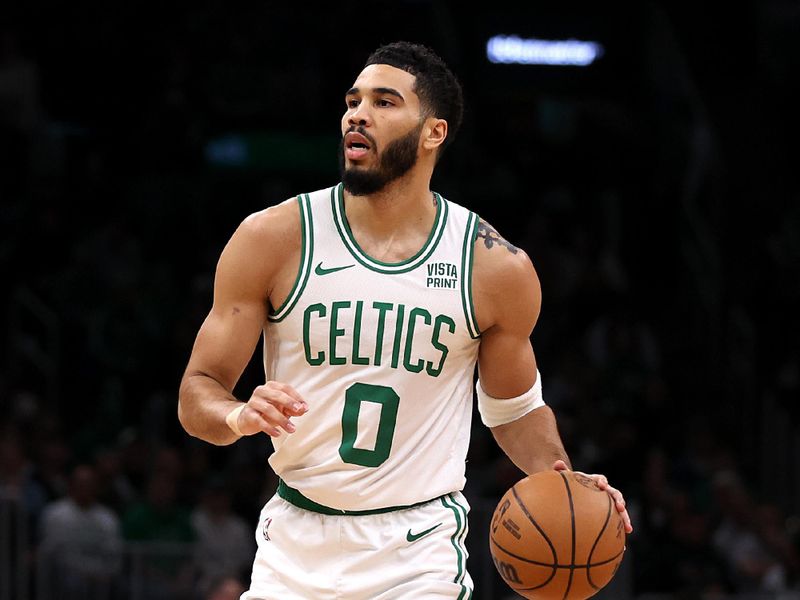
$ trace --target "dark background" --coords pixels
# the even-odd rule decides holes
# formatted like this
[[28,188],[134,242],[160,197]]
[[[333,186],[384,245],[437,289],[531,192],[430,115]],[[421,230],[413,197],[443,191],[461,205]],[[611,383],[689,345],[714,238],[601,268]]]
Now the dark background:
[[[268,440],[247,440],[227,449],[214,448],[188,438],[175,419],[177,387],[198,327],[210,307],[214,265],[228,237],[248,213],[338,181],[335,153],[345,92],[377,45],[402,38],[431,45],[463,82],[467,110],[462,130],[434,176],[433,189],[474,210],[530,255],[541,277],[544,307],[533,337],[548,403],[556,410],[564,441],[577,469],[604,473],[627,494],[636,523],[626,595],[797,590],[800,535],[800,360],[796,308],[800,299],[800,193],[796,163],[800,5],[787,1],[744,2],[732,7],[646,2],[624,7],[489,3],[469,10],[457,3],[422,1],[329,4],[206,3],[191,5],[30,2],[0,11],[0,333],[0,425],[52,502],[65,494],[69,470],[111,454],[119,461],[113,476],[129,482],[130,498],[101,498],[123,517],[128,503],[140,497],[165,453],[173,457],[182,505],[191,509],[210,475],[226,477],[235,511],[253,523],[274,482],[265,465]],[[494,34],[598,41],[606,53],[587,68],[491,64],[486,58],[485,42]],[[476,420],[468,469],[470,502],[489,508],[518,476]],[[489,579],[479,507],[470,539],[475,580]],[[257,355],[236,390],[243,399],[263,379]]]

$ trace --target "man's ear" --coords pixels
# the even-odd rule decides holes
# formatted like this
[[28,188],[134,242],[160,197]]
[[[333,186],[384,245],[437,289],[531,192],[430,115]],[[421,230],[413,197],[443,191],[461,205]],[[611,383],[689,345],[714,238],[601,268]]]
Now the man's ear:
[[443,144],[447,136],[448,130],[448,125],[446,120],[431,117],[427,119],[423,131],[423,135],[422,146],[427,150],[435,150]]

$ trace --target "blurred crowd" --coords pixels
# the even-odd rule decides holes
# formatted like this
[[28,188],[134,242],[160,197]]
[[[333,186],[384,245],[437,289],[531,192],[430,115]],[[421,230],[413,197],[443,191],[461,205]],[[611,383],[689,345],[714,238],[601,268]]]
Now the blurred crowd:
[[[277,484],[266,462],[271,446],[264,435],[221,449],[190,439],[175,419],[177,386],[197,329],[209,308],[215,259],[238,222],[249,213],[297,194],[336,183],[336,170],[225,170],[206,162],[207,141],[231,129],[270,127],[272,114],[286,106],[251,81],[270,66],[251,61],[261,48],[258,28],[245,28],[246,14],[220,22],[197,8],[176,36],[152,31],[160,60],[139,56],[153,70],[126,93],[117,72],[105,99],[126,103],[109,106],[65,87],[64,65],[25,28],[0,31],[0,266],[5,292],[0,300],[8,337],[0,352],[0,498],[25,522],[23,546],[33,586],[54,585],[62,599],[90,597],[95,587],[115,597],[133,597],[130,557],[142,551],[146,598],[235,599],[248,581],[258,512]],[[678,598],[719,598],[736,593],[768,598],[800,596],[800,514],[791,501],[800,489],[760,476],[765,444],[746,433],[769,422],[747,406],[769,400],[790,438],[797,440],[800,357],[792,346],[749,338],[739,345],[724,324],[731,314],[768,337],[782,327],[780,316],[800,298],[792,265],[800,256],[798,205],[768,236],[752,276],[771,292],[774,309],[765,311],[738,281],[727,288],[696,272],[686,240],[698,232],[675,205],[695,203],[701,214],[714,205],[723,167],[700,163],[708,182],[692,189],[687,154],[702,153],[705,123],[677,84],[666,101],[652,99],[669,78],[662,75],[624,101],[599,94],[590,102],[561,93],[528,95],[528,103],[505,104],[506,87],[486,91],[463,65],[470,57],[456,52],[450,59],[463,70],[467,98],[472,98],[461,139],[450,151],[433,183],[444,196],[473,208],[531,257],[542,281],[544,307],[533,337],[547,402],[554,410],[575,469],[603,473],[626,494],[635,527],[626,559],[631,597],[662,593]],[[475,415],[465,494],[477,512],[486,512],[521,475],[500,452]],[[338,100],[353,73],[345,72],[331,95],[303,93],[292,108],[309,117],[297,128],[335,131],[337,111],[323,105]],[[337,73],[326,73],[312,49],[294,56],[293,72],[308,90],[324,88]],[[476,582],[491,568],[479,513],[467,542]],[[207,62],[197,59],[203,27],[238,31]],[[242,398],[264,377],[256,356],[236,389]],[[735,371],[743,347],[758,350],[757,371]],[[97,86],[98,75],[83,67],[75,85]],[[282,62],[275,90],[290,72]],[[737,397],[731,381],[746,385]],[[441,43],[452,50],[452,31]]]

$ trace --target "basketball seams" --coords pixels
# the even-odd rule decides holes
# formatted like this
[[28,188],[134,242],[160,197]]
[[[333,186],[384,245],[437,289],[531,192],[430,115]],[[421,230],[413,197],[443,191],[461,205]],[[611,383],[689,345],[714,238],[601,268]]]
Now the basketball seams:
[[563,600],[567,600],[571,588],[574,575],[575,565],[576,533],[574,502],[571,489],[567,477],[563,472],[559,472],[566,488],[570,512],[571,532],[571,559],[569,567],[569,575],[568,580],[564,594]]
[[603,566],[613,562],[619,558],[624,552],[624,550],[607,559],[589,564],[559,564],[547,563],[526,558],[510,551],[490,537],[490,542],[498,549],[509,556],[526,563],[536,566],[544,567],[552,569],[584,569]]
[[587,568],[587,569],[606,565],[615,561],[623,554],[624,554],[625,550],[623,549],[613,556],[605,560],[592,563],[588,563],[585,565],[575,565],[575,568]]
[[[538,531],[548,545],[551,551],[553,557],[553,561],[552,565],[543,564],[543,566],[549,566],[552,570],[550,576],[539,586],[529,589],[536,589],[548,584],[555,576],[557,572],[558,559],[558,555],[552,542],[541,527],[532,516],[520,497],[515,486],[511,487],[511,491],[517,504],[531,523]],[[512,556],[515,556],[504,549],[495,542],[493,542],[505,552]],[[525,561],[529,563],[534,561]],[[521,557],[516,557],[524,560]]]
[[601,589],[593,583],[591,575],[592,557],[597,546],[607,527],[611,517],[612,506],[611,497],[608,495],[608,508],[604,524],[594,542],[587,558],[587,580],[590,586],[595,589]]
[[545,532],[532,516],[520,497],[516,489],[515,485],[511,490],[518,505],[531,523],[539,532],[547,543],[551,550],[553,557],[553,564],[558,564],[558,554],[553,544]]
[[[592,596],[605,586],[617,570],[609,573],[609,567],[618,567],[625,550],[624,546],[610,558],[594,562],[597,555],[603,555],[615,548],[620,540],[605,534],[614,533],[612,519],[614,514],[612,498],[597,488],[590,488],[594,493],[585,494],[582,488],[572,487],[572,483],[585,485],[569,472],[550,471],[530,476],[511,487],[498,505],[495,515],[516,540],[502,532],[490,530],[489,541],[495,565],[506,583],[520,594],[537,596],[543,592],[555,600]],[[538,477],[543,482],[541,490],[527,482]],[[569,505],[569,530],[567,530],[566,510]],[[527,540],[514,533],[515,531],[532,537]],[[545,531],[554,528],[552,541]],[[524,552],[532,557],[521,556],[514,552]],[[537,532],[547,545],[535,538]],[[527,551],[530,544],[536,547],[535,551]],[[524,502],[530,502],[533,507],[530,511]],[[510,511],[506,503],[513,497]],[[526,519],[533,530],[523,525]],[[572,547],[569,553],[566,547],[570,542]],[[548,552],[554,561],[546,560]],[[596,568],[592,578],[590,568]],[[563,483],[558,483],[557,473]],[[563,563],[559,564],[559,552]],[[585,577],[579,572],[585,569]]]
[[526,558],[516,554],[508,550],[492,538],[490,537],[491,543],[504,553],[514,558],[532,565],[550,568],[552,569],[565,568],[570,565],[559,565],[556,563],[547,563]]

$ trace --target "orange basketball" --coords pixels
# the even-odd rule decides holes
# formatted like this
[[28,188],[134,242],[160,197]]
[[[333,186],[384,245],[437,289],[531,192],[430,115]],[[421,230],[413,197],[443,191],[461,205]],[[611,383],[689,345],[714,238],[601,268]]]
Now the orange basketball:
[[593,596],[612,579],[623,558],[626,539],[623,521],[608,493],[598,488],[592,479],[572,471],[543,471],[522,479],[504,494],[494,512],[490,532],[490,551],[499,573],[512,589],[526,598],[538,600],[579,600]]

